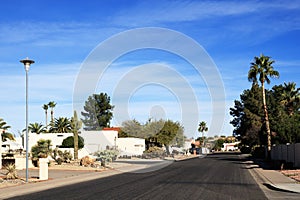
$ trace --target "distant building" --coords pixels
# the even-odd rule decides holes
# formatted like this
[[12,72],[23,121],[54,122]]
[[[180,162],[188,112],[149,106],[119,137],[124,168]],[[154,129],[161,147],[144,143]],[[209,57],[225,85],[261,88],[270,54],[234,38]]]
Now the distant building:
[[20,141],[13,141],[8,139],[2,143],[2,152],[6,152],[15,151],[22,149],[23,149],[23,146],[22,146]]
[[124,155],[131,156],[137,156],[142,155],[145,150],[146,146],[145,143],[145,139],[128,137],[126,138],[117,138],[116,143],[117,144],[116,148],[119,150],[120,156],[126,156]]
[[221,150],[222,151],[234,151],[238,150],[238,144],[241,142],[234,142],[230,143],[223,143]]
[[84,138],[85,149],[86,147],[90,153],[93,153],[98,151],[102,151],[106,149],[112,149],[116,147],[117,146],[116,141],[118,137],[118,131],[114,130],[109,130],[105,129],[107,130],[97,131],[81,131],[81,133],[79,135]]

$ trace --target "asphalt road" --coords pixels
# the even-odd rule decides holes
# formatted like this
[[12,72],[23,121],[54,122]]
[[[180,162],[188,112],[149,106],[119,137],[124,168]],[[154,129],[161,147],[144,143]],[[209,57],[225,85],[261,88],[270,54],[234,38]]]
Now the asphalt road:
[[10,199],[103,199],[165,199],[210,199],[214,200],[221,199],[223,200],[228,199],[268,199],[242,163],[242,159],[239,155],[233,154],[215,154],[202,158],[197,158],[173,163],[159,170],[146,173],[125,173],[108,177],[66,186],[12,198]]

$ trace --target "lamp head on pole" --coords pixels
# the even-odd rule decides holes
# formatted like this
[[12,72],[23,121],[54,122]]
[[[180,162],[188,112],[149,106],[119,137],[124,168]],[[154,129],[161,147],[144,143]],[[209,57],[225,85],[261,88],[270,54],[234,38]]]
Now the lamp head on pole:
[[25,60],[20,60],[20,62],[24,64],[25,71],[29,71],[29,69],[31,64],[35,63],[35,62],[27,57],[28,58],[23,59]]

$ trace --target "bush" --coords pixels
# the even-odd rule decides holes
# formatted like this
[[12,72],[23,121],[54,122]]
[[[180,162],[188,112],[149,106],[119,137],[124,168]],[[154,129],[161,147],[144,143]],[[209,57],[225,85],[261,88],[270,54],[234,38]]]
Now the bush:
[[151,147],[143,153],[142,158],[147,158],[145,159],[154,158],[162,158],[166,156],[166,155],[165,151],[160,147],[155,146]]
[[251,152],[251,147],[246,146],[242,146],[240,149],[241,153],[246,154],[252,153]]
[[[67,138],[63,140],[62,145],[61,147],[64,148],[74,148],[74,137],[72,136],[71,136],[67,137]],[[80,136],[78,136],[78,148],[81,149],[84,147],[84,139]]]
[[57,147],[54,151],[53,149],[53,153],[52,158],[59,164],[57,165],[61,165],[63,162],[68,163],[72,160],[73,157],[70,151],[66,151],[66,149],[63,153],[60,149],[59,151]]
[[18,179],[17,171],[16,168],[15,164],[9,164],[5,166],[5,170],[7,170],[6,177],[6,179]]
[[46,140],[42,139],[38,141],[36,145],[35,145],[31,148],[32,160],[35,165],[36,166],[37,166],[37,162],[39,158],[46,158],[51,154],[52,150],[50,147],[51,145],[51,140]]
[[109,162],[111,162],[115,160],[116,160],[117,156],[119,152],[116,150],[106,150],[102,151],[99,151],[94,154],[96,157],[97,155],[97,161],[101,161],[101,165],[103,166],[107,165],[104,163]]
[[255,147],[253,151],[251,153],[253,157],[258,158],[265,158],[266,152],[266,151],[265,147]]

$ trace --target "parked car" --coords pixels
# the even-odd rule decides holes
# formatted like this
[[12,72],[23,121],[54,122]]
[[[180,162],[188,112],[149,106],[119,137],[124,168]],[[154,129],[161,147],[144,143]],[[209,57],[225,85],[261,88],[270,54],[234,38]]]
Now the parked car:
[[194,154],[194,150],[196,150],[196,154],[200,154],[201,148],[190,148],[189,151],[191,154]]

